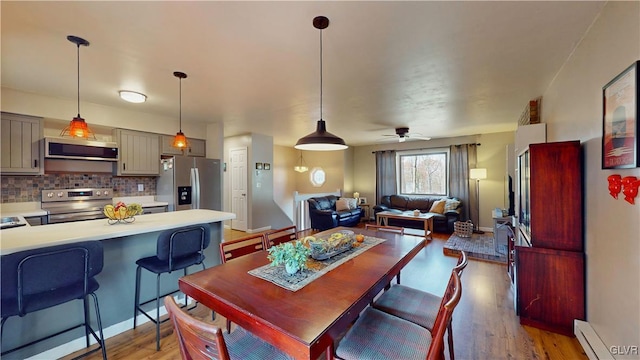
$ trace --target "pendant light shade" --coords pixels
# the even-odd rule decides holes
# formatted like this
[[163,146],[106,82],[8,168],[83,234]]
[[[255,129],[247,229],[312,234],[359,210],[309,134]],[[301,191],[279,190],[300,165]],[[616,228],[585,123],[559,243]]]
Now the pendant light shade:
[[77,106],[78,112],[77,116],[73,118],[68,126],[62,130],[60,137],[68,136],[82,138],[87,138],[91,137],[95,140],[95,135],[88,126],[84,119],[80,115],[80,93],[79,84],[80,86],[79,50],[80,46],[89,46],[90,43],[86,40],[77,36],[69,35],[66,39],[77,45]]
[[315,28],[320,30],[320,116],[320,121],[318,119],[316,131],[306,136],[299,139],[294,147],[300,150],[325,151],[342,150],[348,148],[343,139],[326,131],[326,124],[322,117],[322,84],[323,78],[322,59],[322,30],[327,28],[329,24],[329,19],[323,16],[318,16],[313,19],[313,25]]
[[179,149],[185,149],[187,146],[187,140],[184,134],[181,129],[181,85],[182,79],[187,78],[187,76],[184,72],[174,72],[173,74],[174,76],[180,79],[180,112],[179,117],[180,125],[179,132],[175,135],[172,146]]
[[300,152],[300,159],[298,165],[294,166],[294,171],[301,173],[303,173],[309,170],[309,169],[306,165],[306,163],[303,158],[302,156],[302,152]]

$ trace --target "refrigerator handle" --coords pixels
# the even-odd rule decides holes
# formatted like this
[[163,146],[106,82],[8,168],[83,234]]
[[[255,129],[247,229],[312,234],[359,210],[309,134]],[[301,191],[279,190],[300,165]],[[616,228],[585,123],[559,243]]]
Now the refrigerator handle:
[[198,168],[192,168],[191,171],[191,184],[193,191],[193,203],[192,208],[195,209],[200,209],[200,180]]

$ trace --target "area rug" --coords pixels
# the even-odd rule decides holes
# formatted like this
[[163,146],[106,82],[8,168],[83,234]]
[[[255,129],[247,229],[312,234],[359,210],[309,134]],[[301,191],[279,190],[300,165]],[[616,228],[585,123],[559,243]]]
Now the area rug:
[[505,244],[499,244],[498,248],[498,252],[495,251],[493,233],[488,232],[483,234],[478,234],[474,233],[471,237],[466,238],[452,234],[445,244],[443,250],[443,254],[450,256],[458,256],[461,250],[465,251],[468,257],[475,259],[503,263],[507,263],[507,249]]

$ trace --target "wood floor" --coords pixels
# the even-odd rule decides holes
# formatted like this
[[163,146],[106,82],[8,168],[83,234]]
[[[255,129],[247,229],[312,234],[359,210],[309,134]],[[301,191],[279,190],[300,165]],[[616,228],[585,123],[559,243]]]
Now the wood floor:
[[[513,295],[504,265],[471,260],[463,275],[463,291],[462,298],[454,313],[453,322],[455,357],[460,360],[473,359],[526,359],[579,360],[587,358],[576,339],[557,334],[520,325],[513,306]],[[106,340],[108,357],[112,360],[125,359],[180,359],[179,348],[169,321],[161,325],[161,351],[155,352],[155,325],[150,322]],[[443,246],[449,235],[435,234],[434,239],[402,270],[402,283],[406,285],[435,293],[443,293],[452,267],[456,264],[456,258],[443,255]],[[200,304],[191,314],[196,317],[211,322],[210,311]],[[225,240],[241,237],[245,233],[225,230]],[[214,323],[224,329],[224,318],[218,315]],[[87,359],[101,359],[100,351],[87,357]],[[79,351],[63,359],[70,359],[83,352]],[[446,350],[446,359],[450,358]]]

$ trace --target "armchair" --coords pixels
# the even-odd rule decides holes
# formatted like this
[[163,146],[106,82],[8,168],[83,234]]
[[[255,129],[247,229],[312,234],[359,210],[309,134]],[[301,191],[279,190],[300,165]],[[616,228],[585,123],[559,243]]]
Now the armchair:
[[360,218],[365,214],[362,208],[356,204],[355,208],[344,209],[340,207],[339,211],[336,207],[336,203],[339,197],[332,195],[308,198],[309,213],[312,229],[320,230],[321,231],[341,226],[351,227],[356,225],[360,222]]

